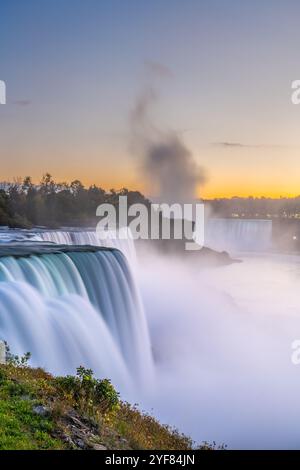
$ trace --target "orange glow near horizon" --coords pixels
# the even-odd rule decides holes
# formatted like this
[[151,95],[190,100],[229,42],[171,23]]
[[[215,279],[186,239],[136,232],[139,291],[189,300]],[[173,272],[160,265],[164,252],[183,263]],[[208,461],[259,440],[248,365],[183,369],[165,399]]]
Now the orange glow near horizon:
[[275,185],[266,186],[263,188],[259,186],[258,187],[235,184],[230,186],[222,185],[215,187],[213,185],[201,188],[197,191],[197,197],[205,199],[225,198],[240,197],[244,197],[246,198],[251,196],[260,198],[261,197],[272,198],[277,199],[281,197],[292,198],[299,196],[300,192],[299,188],[295,187],[291,188],[291,187],[288,188],[284,186],[278,187]]
[[[268,168],[262,168],[259,173],[253,165],[247,168],[239,166],[235,168],[222,162],[222,165],[210,165],[208,175],[208,180],[206,184],[198,188],[196,196],[205,199],[240,197],[268,197],[272,198],[289,197],[295,197],[299,195],[300,191],[298,180],[298,172],[294,165],[273,167],[271,172]],[[72,159],[67,155],[63,163],[52,160],[51,164],[44,163],[37,171],[35,164],[30,168],[25,159],[18,167],[19,180],[30,174],[34,183],[38,183],[46,172],[50,173],[56,182],[70,182],[78,179],[87,187],[94,184],[103,188],[108,191],[112,188],[117,190],[126,187],[130,190],[139,191],[150,198],[157,196],[139,173],[137,168],[130,159],[120,159],[117,165],[107,159],[101,165],[97,159],[84,166],[82,158]],[[2,172],[1,180],[12,181],[13,168],[11,166]]]
[[[219,180],[217,184],[208,183],[203,187],[198,188],[196,197],[206,199],[222,198],[243,197],[247,197],[251,196],[256,197],[278,198],[283,197],[293,198],[299,196],[300,192],[298,185],[291,186],[290,184],[286,186],[282,185],[280,187],[275,184],[265,185],[246,185],[236,183],[233,178],[228,184]],[[69,183],[77,179],[81,181],[86,188],[94,184],[108,191],[112,188],[118,190],[125,187],[133,191],[138,191],[150,198],[156,196],[146,184],[142,180],[135,177],[130,173],[125,174],[125,172],[116,174],[112,176],[109,172],[102,173],[101,177],[94,178],[87,174],[81,172],[81,177],[76,176],[76,174],[67,177],[65,173],[50,172],[56,182],[60,182],[65,181]],[[33,175],[33,180],[36,184],[41,180],[42,174],[37,176]]]

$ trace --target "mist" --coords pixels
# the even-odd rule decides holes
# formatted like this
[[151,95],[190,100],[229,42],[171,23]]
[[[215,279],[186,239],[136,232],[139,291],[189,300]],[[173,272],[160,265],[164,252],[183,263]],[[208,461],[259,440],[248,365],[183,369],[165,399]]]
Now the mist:
[[[150,248],[139,254],[137,276],[149,325],[155,365],[155,387],[149,395],[142,394],[136,398],[145,409],[152,412],[161,422],[173,425],[193,438],[197,443],[208,442],[234,449],[258,449],[299,448],[300,430],[298,419],[300,412],[299,388],[300,370],[291,361],[293,340],[300,338],[300,299],[297,293],[300,270],[299,258],[288,255],[271,254],[272,226],[271,221],[229,221],[220,219],[208,221],[207,243],[211,248],[228,250],[230,254],[238,255],[243,262],[215,268],[203,268],[199,261],[161,256]],[[153,118],[152,110],[159,97],[155,88],[149,85],[139,96],[131,113],[132,149],[139,159],[142,178],[148,182],[150,191],[158,196],[159,202],[178,203],[193,202],[206,179],[206,172],[197,162],[178,132],[162,130]]]
[[205,171],[197,162],[179,134],[174,131],[164,131],[158,128],[150,112],[158,97],[155,88],[149,86],[139,95],[132,111],[130,120],[132,133],[131,147],[134,153],[139,159],[139,167],[142,177],[147,183],[151,192],[158,198],[160,202],[173,203],[190,203],[194,201],[197,196],[197,189],[206,182],[206,175]]
[[139,272],[140,285],[149,324],[156,366],[156,394],[143,398],[142,404],[162,421],[176,426],[199,442],[206,441],[226,444],[230,448],[295,448],[299,447],[300,433],[298,415],[300,411],[299,390],[300,369],[291,362],[291,344],[299,335],[300,298],[296,295],[299,272],[299,261],[291,257],[256,255],[245,257],[243,263],[212,269],[203,269],[177,259],[166,258],[144,253]]

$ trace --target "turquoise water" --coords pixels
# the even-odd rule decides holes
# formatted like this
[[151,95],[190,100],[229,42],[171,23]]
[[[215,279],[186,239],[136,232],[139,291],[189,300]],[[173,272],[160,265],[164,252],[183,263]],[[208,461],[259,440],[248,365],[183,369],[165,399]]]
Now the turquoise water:
[[[102,374],[112,360],[116,363],[111,374],[116,377],[118,383],[124,384],[124,369],[129,380],[143,380],[144,376],[150,377],[152,366],[152,356],[147,324],[136,286],[126,258],[119,250],[85,246],[77,247],[29,245],[9,245],[0,250],[0,337],[8,341],[12,350],[21,355],[25,350],[33,353],[33,364],[44,366],[46,363],[51,371],[73,373],[75,367],[83,363],[89,366],[93,363],[97,371]],[[90,334],[94,339],[90,345],[88,338]],[[119,380],[116,371],[120,369]],[[104,344],[106,351],[103,355]],[[112,357],[108,362],[107,357]]]

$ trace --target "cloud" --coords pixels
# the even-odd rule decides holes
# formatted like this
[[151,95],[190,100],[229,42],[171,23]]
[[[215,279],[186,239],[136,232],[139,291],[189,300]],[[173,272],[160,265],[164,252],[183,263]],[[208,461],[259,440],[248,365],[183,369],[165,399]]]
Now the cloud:
[[168,78],[173,77],[173,73],[169,67],[159,62],[155,61],[147,60],[149,61],[145,61],[145,66],[147,70],[147,72],[149,72],[154,76],[158,77],[159,78]]
[[224,148],[231,147],[246,147],[244,148],[252,147],[256,147],[258,146],[245,144],[238,142],[232,142],[226,141],[222,141],[220,142],[216,142],[212,143],[212,145],[220,147],[226,147]]
[[210,145],[225,148],[281,148],[288,147],[288,145],[272,144],[247,144],[239,142],[223,141],[219,141],[221,142],[214,142]]
[[21,99],[19,100],[15,100],[11,101],[11,104],[22,107],[25,107],[31,105],[31,100],[25,99]]

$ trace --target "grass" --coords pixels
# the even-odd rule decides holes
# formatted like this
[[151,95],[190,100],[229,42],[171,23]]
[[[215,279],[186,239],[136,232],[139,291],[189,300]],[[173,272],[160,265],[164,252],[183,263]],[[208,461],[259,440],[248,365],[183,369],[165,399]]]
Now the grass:
[[[92,377],[92,372],[79,368],[79,377],[55,378],[42,369],[31,368],[26,365],[7,364],[0,366],[0,449],[29,449],[95,449],[102,445],[107,449],[126,449],[133,450],[137,449],[174,450],[189,450],[196,447],[192,440],[175,429],[159,423],[154,417],[142,412],[135,406],[122,402],[119,398],[116,404],[115,396],[108,381],[104,381],[104,389],[110,398],[113,406],[107,406],[107,400],[100,399],[99,394],[103,388],[103,384]],[[47,412],[45,416],[36,413],[34,408],[38,405],[42,405]],[[214,447],[204,443],[200,448],[207,449]]]
[[1,369],[0,378],[0,450],[16,450],[55,449],[59,449],[63,447],[61,442],[53,437],[54,421],[49,417],[39,416],[33,411],[36,404],[36,400],[28,394],[28,387],[12,380]]

